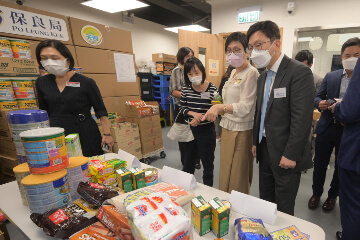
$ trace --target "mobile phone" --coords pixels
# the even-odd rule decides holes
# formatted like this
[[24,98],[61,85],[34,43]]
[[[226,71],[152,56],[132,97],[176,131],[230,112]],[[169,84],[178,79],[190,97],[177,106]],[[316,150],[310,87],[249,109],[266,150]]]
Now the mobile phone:
[[337,102],[335,99],[327,99],[326,101],[331,105],[332,105]]
[[109,153],[111,150],[111,149],[105,142],[102,146],[102,150],[105,152]]

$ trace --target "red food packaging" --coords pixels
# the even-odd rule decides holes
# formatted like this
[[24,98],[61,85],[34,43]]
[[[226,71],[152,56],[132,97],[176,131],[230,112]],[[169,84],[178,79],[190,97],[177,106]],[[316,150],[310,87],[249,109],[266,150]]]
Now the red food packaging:
[[130,226],[127,219],[127,216],[119,212],[114,206],[110,205],[103,205],[99,211],[97,217],[102,223],[119,237],[123,240],[134,240],[134,238],[130,229]]
[[101,223],[97,222],[77,233],[70,237],[70,240],[118,240],[121,239],[118,237],[113,233],[105,226]]

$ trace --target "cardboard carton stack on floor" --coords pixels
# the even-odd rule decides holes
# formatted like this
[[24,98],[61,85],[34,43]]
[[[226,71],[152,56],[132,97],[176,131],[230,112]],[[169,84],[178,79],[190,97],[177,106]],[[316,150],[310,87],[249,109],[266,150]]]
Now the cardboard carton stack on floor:
[[[141,115],[136,107],[129,105],[125,105],[126,111],[127,121],[138,124],[140,132],[140,137],[142,153],[144,155],[150,154],[158,150],[163,148],[162,133],[160,121],[160,114],[148,115]],[[157,102],[152,102],[152,105],[157,104]]]
[[112,135],[114,140],[113,152],[117,153],[120,149],[133,155],[140,159],[142,158],[141,144],[138,125],[133,123],[127,122],[123,123],[117,124],[117,126],[110,129]]
[[[76,53],[79,65],[82,67],[83,73],[86,76],[94,79],[99,89],[108,112],[117,112],[119,116],[125,116],[125,110],[124,106],[126,101],[138,99],[140,94],[138,81],[133,82],[127,81],[119,81],[117,75],[117,71],[114,58],[114,54],[118,53],[130,55],[134,58],[132,45],[131,32],[79,19],[71,17],[69,19]],[[92,33],[88,34],[86,28],[91,29]]]

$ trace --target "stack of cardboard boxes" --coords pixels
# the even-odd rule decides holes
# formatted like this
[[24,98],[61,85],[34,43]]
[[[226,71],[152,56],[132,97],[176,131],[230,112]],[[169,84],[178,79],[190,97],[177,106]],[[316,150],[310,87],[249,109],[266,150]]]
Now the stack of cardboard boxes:
[[133,155],[140,159],[142,158],[141,144],[140,140],[139,129],[137,124],[131,123],[127,122],[129,123],[124,123],[118,124],[118,127],[112,128],[110,130],[114,140],[113,152],[117,153],[120,149]]
[[177,60],[176,56],[162,53],[157,53],[152,55],[152,61],[156,63],[157,74],[170,75],[171,75],[171,71],[174,69],[176,64],[177,64]]
[[[126,105],[126,111],[127,121],[138,124],[140,132],[140,137],[142,152],[143,156],[150,154],[159,150],[163,148],[162,133],[160,121],[160,115],[156,114],[148,116],[149,115],[140,115],[138,109],[134,106],[130,105]],[[158,102],[147,102],[147,104],[156,105],[158,106]]]

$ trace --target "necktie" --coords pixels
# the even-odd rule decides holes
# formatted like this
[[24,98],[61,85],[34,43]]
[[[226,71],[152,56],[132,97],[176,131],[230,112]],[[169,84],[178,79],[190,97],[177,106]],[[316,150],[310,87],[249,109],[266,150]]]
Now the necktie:
[[272,76],[274,72],[270,70],[269,70],[267,74],[266,80],[266,84],[265,95],[263,99],[262,107],[261,112],[260,128],[259,135],[259,143],[261,142],[263,135],[264,127],[264,123],[269,97],[270,88],[272,80]]

